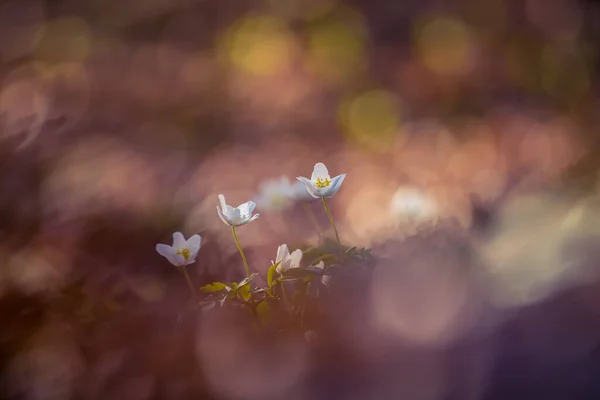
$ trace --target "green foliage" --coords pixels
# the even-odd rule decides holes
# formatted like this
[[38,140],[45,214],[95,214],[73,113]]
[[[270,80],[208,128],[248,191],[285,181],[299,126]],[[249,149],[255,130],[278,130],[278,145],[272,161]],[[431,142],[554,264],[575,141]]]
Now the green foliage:
[[207,293],[216,293],[226,289],[227,285],[221,282],[213,282],[215,283],[205,285],[200,288],[201,291]]
[[[203,311],[225,307],[243,308],[250,315],[257,319],[261,327],[278,331],[292,329],[305,331],[323,308],[317,305],[319,300],[326,291],[331,291],[329,280],[348,275],[354,275],[365,268],[369,268],[374,264],[370,249],[353,247],[343,248],[341,253],[336,242],[326,242],[322,246],[302,248],[303,254],[301,266],[287,269],[281,275],[276,271],[280,263],[274,263],[268,267],[265,279],[266,285],[251,285],[259,275],[254,273],[239,282],[214,282],[200,288],[205,295],[201,303]],[[355,281],[361,286],[360,279]]]

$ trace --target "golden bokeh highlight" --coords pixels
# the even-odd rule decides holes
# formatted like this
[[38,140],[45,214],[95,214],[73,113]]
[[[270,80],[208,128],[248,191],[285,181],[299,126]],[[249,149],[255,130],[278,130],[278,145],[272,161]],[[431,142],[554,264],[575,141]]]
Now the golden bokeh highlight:
[[64,17],[47,22],[45,28],[43,36],[34,52],[37,59],[50,62],[80,62],[86,60],[91,51],[92,41],[92,34],[89,26],[82,18],[74,17]]
[[384,90],[372,90],[358,95],[345,101],[340,105],[339,112],[339,118],[347,138],[353,143],[366,146],[373,149],[384,149],[388,147],[393,143],[400,124],[401,117],[398,102],[393,94]]
[[295,47],[294,40],[284,20],[270,15],[251,14],[243,17],[231,26],[226,33],[223,44],[227,59],[232,66],[244,72],[260,76],[277,74],[285,69],[291,61]]
[[363,70],[366,53],[366,42],[368,34],[367,27],[362,16],[357,12],[347,7],[337,7],[322,18],[312,21],[307,28],[308,44],[308,51],[306,65],[308,70],[327,81],[338,82],[347,79]]
[[416,51],[425,66],[435,73],[442,75],[462,75],[470,72],[473,68],[475,52],[475,38],[471,28],[462,21],[456,18],[441,16],[426,20],[417,25],[414,31]]

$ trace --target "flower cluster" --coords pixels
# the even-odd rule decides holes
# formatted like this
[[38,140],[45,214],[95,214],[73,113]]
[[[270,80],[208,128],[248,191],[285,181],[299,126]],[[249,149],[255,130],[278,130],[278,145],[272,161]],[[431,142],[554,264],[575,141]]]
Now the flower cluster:
[[[234,304],[246,307],[263,322],[268,321],[271,313],[272,303],[281,300],[289,304],[290,300],[287,294],[292,283],[294,294],[293,298],[297,299],[299,294],[306,298],[309,287],[323,288],[329,286],[331,268],[342,267],[347,256],[354,254],[367,254],[352,248],[343,250],[336,227],[326,199],[334,197],[339,190],[347,174],[342,174],[331,178],[327,168],[323,163],[317,163],[314,167],[311,178],[297,177],[298,183],[293,184],[285,177],[267,183],[261,186],[257,202],[249,201],[235,207],[228,205],[224,195],[218,194],[219,203],[216,207],[219,218],[230,227],[244,265],[246,276],[241,282],[213,282],[200,288],[206,295],[201,304],[210,308],[216,305]],[[266,287],[256,287],[251,284],[258,274],[251,273],[245,254],[238,238],[236,229],[258,219],[259,214],[253,214],[256,206],[273,209],[283,209],[293,202],[321,198],[335,234],[338,250],[337,256],[315,248],[290,250],[286,244],[280,245],[265,278]],[[196,291],[185,266],[194,263],[201,246],[201,237],[196,234],[186,240],[181,232],[175,232],[173,236],[173,245],[158,244],[155,249],[172,264],[182,270],[195,297]],[[298,304],[291,308],[297,310]]]

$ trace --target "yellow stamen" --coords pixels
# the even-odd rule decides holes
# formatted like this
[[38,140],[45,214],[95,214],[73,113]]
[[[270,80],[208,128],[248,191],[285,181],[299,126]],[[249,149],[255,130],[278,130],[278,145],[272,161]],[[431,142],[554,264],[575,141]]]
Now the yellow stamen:
[[331,184],[331,180],[328,178],[317,178],[315,182],[315,186],[320,189],[326,188],[327,187]]
[[183,256],[186,261],[187,261],[190,255],[190,250],[186,248],[181,248],[183,249],[178,249],[176,252],[176,254],[181,255]]

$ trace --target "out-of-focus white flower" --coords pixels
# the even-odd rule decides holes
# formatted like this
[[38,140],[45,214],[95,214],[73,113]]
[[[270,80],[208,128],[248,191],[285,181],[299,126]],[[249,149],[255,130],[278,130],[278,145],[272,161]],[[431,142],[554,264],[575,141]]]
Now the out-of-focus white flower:
[[293,184],[293,188],[292,197],[294,200],[299,201],[313,200],[314,198],[308,191],[305,184],[302,182],[298,181]]
[[[329,286],[331,279],[331,275],[327,275],[323,274],[321,278],[321,283],[326,286]],[[325,267],[324,261],[320,261],[320,262],[312,266],[311,267],[311,268],[315,268],[319,270],[324,271],[324,267]]]
[[173,235],[173,245],[171,246],[164,244],[156,244],[156,250],[158,253],[166,258],[175,266],[183,266],[191,264],[195,262],[197,254],[201,246],[201,239],[200,235],[196,234],[192,236],[186,241],[186,240],[181,232],[175,232]]
[[346,175],[345,173],[332,178],[330,176],[327,167],[322,163],[317,163],[314,167],[312,175],[310,180],[304,177],[297,177],[298,180],[304,184],[308,192],[312,197],[317,198],[325,197],[330,198],[334,196],[338,191]]
[[292,268],[296,268],[300,267],[300,263],[303,255],[302,251],[299,248],[290,254],[287,244],[283,244],[278,247],[275,263],[280,263],[276,268],[276,272],[281,275],[286,271]]
[[395,193],[392,198],[390,205],[390,213],[396,217],[401,217],[411,221],[422,222],[435,219],[438,213],[438,208],[436,202],[431,196],[417,188],[411,187],[400,187]]
[[293,201],[297,201],[304,200],[308,198],[312,198],[307,191],[305,185],[299,182],[292,184],[287,176],[283,176],[278,179],[272,179],[265,182],[260,186],[256,202],[259,209],[283,210],[291,205]]
[[224,195],[219,194],[218,197],[221,207],[217,206],[218,215],[224,223],[230,226],[235,227],[244,225],[258,218],[259,214],[251,215],[256,205],[253,201],[249,201],[234,208],[226,203]]

